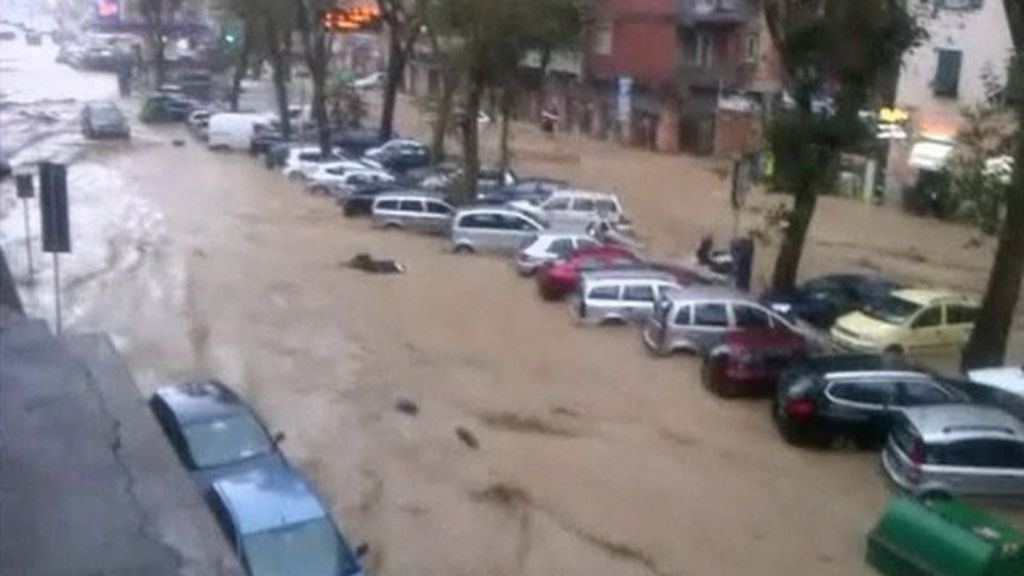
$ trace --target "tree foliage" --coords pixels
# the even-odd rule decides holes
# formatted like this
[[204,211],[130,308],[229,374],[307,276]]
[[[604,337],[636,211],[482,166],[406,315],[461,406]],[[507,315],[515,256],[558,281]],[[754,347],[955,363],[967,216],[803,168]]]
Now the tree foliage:
[[[769,31],[781,56],[787,90],[796,105],[775,114],[769,127],[769,141],[775,161],[775,186],[795,196],[772,279],[772,289],[783,291],[793,289],[805,241],[819,192],[829,190],[834,184],[839,156],[843,150],[856,150],[865,144],[869,135],[857,114],[871,101],[880,76],[899,64],[903,54],[920,40],[924,33],[902,0],[764,0],[764,9]],[[815,107],[815,100],[830,96],[831,106]]]

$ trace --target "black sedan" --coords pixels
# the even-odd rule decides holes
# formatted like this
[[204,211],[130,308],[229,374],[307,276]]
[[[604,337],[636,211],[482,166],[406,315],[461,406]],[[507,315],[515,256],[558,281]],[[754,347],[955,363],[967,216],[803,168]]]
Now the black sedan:
[[825,447],[840,443],[850,443],[859,447],[876,447],[883,442],[894,418],[902,409],[915,406],[968,402],[973,400],[969,383],[952,381],[899,363],[891,359],[870,355],[828,355],[811,358],[781,375],[773,401],[773,418],[782,436],[790,443]]
[[216,479],[256,469],[288,466],[276,448],[284,436],[280,433],[271,436],[255,414],[237,395],[216,379],[161,388],[150,398],[150,406],[158,422],[182,461],[200,486],[206,491]]
[[800,318],[819,328],[826,329],[832,326],[838,317],[861,308],[879,300],[900,287],[897,283],[878,276],[851,274],[839,274],[826,276],[807,281],[789,293],[765,293],[761,298],[762,303],[785,315]]

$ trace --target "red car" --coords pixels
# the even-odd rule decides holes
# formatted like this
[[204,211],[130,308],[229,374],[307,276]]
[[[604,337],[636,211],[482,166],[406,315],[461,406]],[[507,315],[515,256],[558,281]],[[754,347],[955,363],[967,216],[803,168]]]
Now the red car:
[[538,288],[543,298],[551,300],[563,298],[577,289],[582,273],[610,269],[637,267],[643,265],[631,252],[621,246],[603,246],[586,248],[576,252],[568,258],[544,265],[537,274]]
[[734,397],[743,393],[754,394],[772,393],[778,378],[793,360],[807,354],[810,346],[805,337],[784,326],[774,326],[762,328],[734,330],[725,335],[723,343],[715,348],[704,358],[701,375],[704,385],[716,395],[724,397]]

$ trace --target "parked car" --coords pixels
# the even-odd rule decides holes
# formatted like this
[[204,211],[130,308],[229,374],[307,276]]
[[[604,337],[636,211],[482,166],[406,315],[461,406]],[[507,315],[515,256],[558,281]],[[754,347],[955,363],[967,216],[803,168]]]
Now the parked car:
[[567,258],[582,248],[597,247],[601,245],[597,240],[587,234],[550,232],[546,232],[537,236],[533,241],[523,245],[516,256],[515,263],[518,271],[525,276],[532,275],[542,266],[560,259]]
[[801,318],[817,328],[828,329],[833,325],[838,317],[863,308],[868,305],[875,305],[895,290],[901,287],[894,282],[880,276],[855,274],[836,274],[816,278],[803,283],[791,292],[782,294],[767,292],[760,299],[762,303],[783,314],[796,318]]
[[342,151],[342,153],[352,157],[361,157],[367,150],[382,145],[386,140],[381,138],[378,130],[374,129],[357,129],[345,131],[332,137],[332,144]]
[[244,113],[217,113],[210,116],[208,127],[208,146],[212,149],[227,149],[248,151],[251,147],[256,125],[265,123],[270,120],[269,115]]
[[130,128],[127,120],[117,105],[111,102],[93,102],[85,105],[80,116],[82,133],[86,137],[91,139],[106,138],[130,138]]
[[978,303],[969,297],[945,291],[918,289],[903,289],[894,292],[859,311],[840,317],[831,330],[832,337],[840,346],[859,351],[917,355],[958,352],[968,340],[978,312]]
[[[492,168],[480,168],[477,179],[477,191],[486,191],[500,187],[511,186],[519,180],[512,170],[503,170]],[[419,183],[422,188],[440,190],[449,190],[455,186],[463,176],[461,168],[456,167],[452,168],[442,166],[437,172],[422,179]]]
[[151,396],[150,405],[155,417],[183,463],[200,486],[207,490],[216,479],[258,468],[287,467],[276,446],[285,437],[280,433],[271,436],[251,409],[233,392],[218,380],[206,380],[161,388]]
[[511,202],[511,206],[530,214],[543,218],[553,223],[570,221],[587,223],[602,220],[620,224],[625,221],[621,204],[614,194],[576,190],[560,190],[553,193],[544,201],[538,205],[523,200]]
[[780,380],[773,402],[773,418],[782,436],[790,443],[821,446],[833,444],[836,440],[847,440],[863,447],[877,446],[884,440],[896,415],[909,407],[970,402],[971,397],[964,385],[905,365],[893,358],[876,355],[853,355],[841,354],[813,357],[786,372]]
[[389,182],[390,183],[380,183],[358,186],[349,195],[337,199],[337,203],[342,209],[343,215],[347,217],[367,216],[372,214],[372,207],[374,202],[379,195],[386,193],[400,192],[404,189],[398,184]]
[[341,163],[351,167],[368,168],[369,166],[360,161],[347,159],[342,154],[335,152],[325,156],[319,146],[301,146],[290,148],[281,173],[286,177],[293,180],[306,180],[326,165]]
[[731,288],[715,286],[692,286],[664,294],[657,305],[656,311],[644,328],[643,339],[648,348],[657,355],[667,355],[682,351],[694,353],[703,356],[723,342],[726,334],[732,331],[751,329],[780,331],[786,333],[798,331],[788,320],[764,307],[745,294]]
[[565,181],[543,178],[528,178],[522,179],[511,185],[498,187],[491,189],[486,189],[478,193],[476,202],[490,204],[505,204],[515,202],[527,202],[533,205],[538,205],[557,191],[567,189],[569,184]]
[[579,291],[571,298],[570,307],[581,323],[606,325],[644,322],[654,311],[654,305],[664,292],[679,288],[671,275],[649,269],[609,270],[583,273]]
[[192,111],[186,120],[186,124],[190,131],[199,139],[203,141],[208,140],[209,124],[209,120],[213,113],[212,111],[204,109]]
[[599,247],[585,247],[564,260],[555,261],[544,265],[538,270],[537,277],[538,289],[542,297],[547,300],[558,300],[578,290],[582,274],[604,270],[641,268],[642,264],[630,250],[615,246],[601,246]]
[[375,199],[372,208],[372,220],[375,226],[386,228],[399,228],[436,233],[440,233],[448,230],[454,213],[454,208],[446,202],[435,195],[419,192],[398,192],[382,194]]
[[357,557],[365,548],[354,551],[339,530],[328,511],[308,483],[297,472],[287,469],[271,468],[223,478],[213,484],[211,507],[229,542],[232,544],[250,576],[300,575],[305,576],[361,576],[363,572]]
[[896,420],[882,454],[882,464],[887,476],[899,487],[917,494],[941,493],[959,495],[1024,496],[1024,422],[996,407],[968,405],[949,405],[906,409]]
[[1014,394],[1024,397],[1024,367],[1020,366],[1005,366],[972,370],[967,373],[968,378],[972,381],[978,383],[1001,389]]
[[[372,166],[361,160],[332,160],[324,162],[306,161],[300,159],[298,173],[302,174],[308,188],[315,193],[329,194],[334,192],[341,185],[347,183],[347,177],[353,173],[373,174],[377,176],[379,181],[394,181],[394,177],[390,173]],[[291,163],[285,172],[291,177],[295,177],[295,172],[291,171]],[[312,156],[319,158],[319,152],[311,155],[299,153],[300,158],[304,156],[308,158]]]
[[176,95],[158,93],[147,97],[140,114],[140,121],[147,123],[164,123],[181,122],[186,120],[195,107],[194,103]]
[[749,329],[727,331],[721,344],[715,347],[703,358],[701,376],[703,384],[717,396],[732,397],[744,394],[760,395],[774,392],[779,376],[797,359],[804,357],[811,348],[807,338],[795,332],[769,328],[747,328]]
[[368,149],[364,154],[365,157],[376,160],[378,156],[388,153],[403,151],[421,150],[425,151],[426,147],[421,143],[415,140],[404,138],[393,138],[382,144]]
[[311,176],[308,188],[311,193],[323,195],[329,195],[339,198],[345,197],[355,191],[358,187],[373,184],[393,183],[396,179],[390,174],[381,170],[359,169],[344,169],[336,167],[332,168],[323,168]]
[[464,209],[457,212],[453,218],[450,233],[451,244],[454,252],[461,253],[491,251],[513,253],[526,242],[534,239],[545,230],[545,224],[516,211],[500,208],[482,207]]
[[430,154],[428,149],[421,145],[416,146],[405,146],[387,149],[384,150],[378,154],[371,156],[367,154],[367,158],[373,159],[386,169],[397,172],[404,172],[424,167],[430,165]]

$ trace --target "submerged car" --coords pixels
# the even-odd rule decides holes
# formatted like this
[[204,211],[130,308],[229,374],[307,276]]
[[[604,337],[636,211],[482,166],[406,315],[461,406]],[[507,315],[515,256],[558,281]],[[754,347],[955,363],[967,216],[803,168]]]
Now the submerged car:
[[783,438],[792,444],[826,446],[842,441],[862,447],[876,447],[885,439],[896,417],[905,409],[918,406],[967,403],[972,401],[969,384],[946,379],[911,367],[892,357],[876,355],[857,355],[842,354],[811,357],[786,372],[780,380],[773,401],[773,418]]
[[618,325],[628,323],[643,323],[654,311],[655,303],[665,291],[679,288],[671,275],[651,269],[641,269],[597,271],[583,274],[580,289],[573,297],[570,303],[570,309],[581,324]]
[[755,395],[769,394],[773,392],[779,377],[796,359],[804,357],[811,348],[807,338],[795,332],[767,328],[727,331],[721,345],[714,348],[703,358],[701,378],[705,386],[715,394],[724,397],[732,397],[744,394]]
[[918,289],[904,289],[895,291],[860,311],[851,313],[839,318],[831,330],[831,336],[838,345],[855,351],[887,353],[897,355],[921,355],[958,352],[966,344],[978,313],[978,305],[976,301],[966,296],[946,291]]
[[213,484],[211,503],[215,516],[248,572],[252,576],[355,576],[364,574],[357,557],[365,548],[354,551],[340,531],[327,510],[306,480],[293,470],[281,468],[268,468],[223,478]]
[[615,246],[586,247],[566,259],[555,261],[542,266],[537,273],[537,280],[539,292],[544,299],[551,300],[561,299],[577,290],[583,273],[604,270],[639,268],[643,266],[632,252],[624,248]]
[[287,466],[276,446],[285,437],[281,433],[271,436],[254,412],[233,392],[218,380],[206,380],[161,388],[154,393],[150,400],[150,406],[158,422],[182,461],[199,485],[208,489],[211,483],[217,479],[253,469],[278,468]]
[[1024,496],[1024,422],[1002,410],[991,406],[954,405],[908,409],[897,418],[882,454],[883,468],[890,479],[898,486],[913,493],[997,496]]
[[130,130],[127,119],[118,107],[113,102],[93,102],[88,104],[83,108],[80,119],[82,132],[84,136],[91,139],[108,138],[130,138]]
[[830,328],[838,317],[874,304],[883,299],[894,290],[899,289],[899,285],[887,279],[877,276],[853,274],[835,274],[808,280],[789,293],[765,293],[759,300],[774,310],[788,316],[800,318],[816,327],[824,329]]

